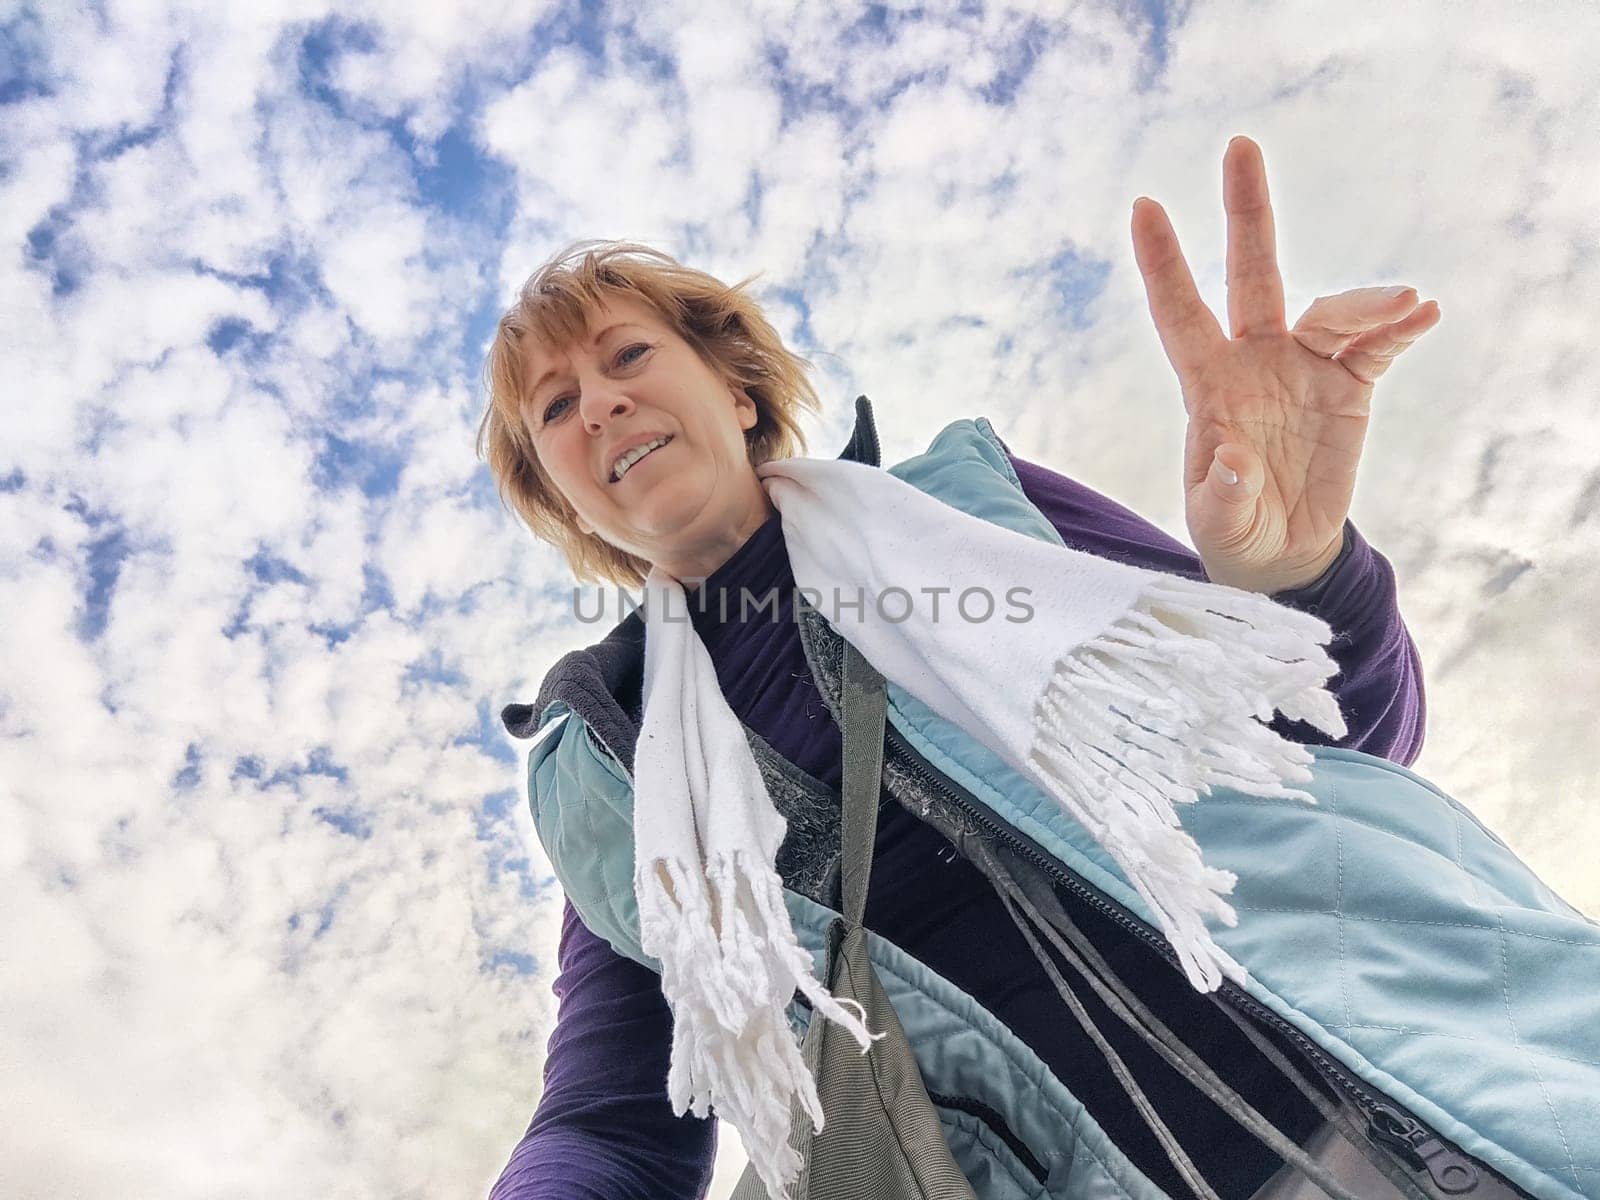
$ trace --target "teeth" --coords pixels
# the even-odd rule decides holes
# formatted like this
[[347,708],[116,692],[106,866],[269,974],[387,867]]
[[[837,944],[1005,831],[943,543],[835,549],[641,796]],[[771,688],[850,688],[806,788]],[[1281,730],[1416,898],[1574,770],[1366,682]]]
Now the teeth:
[[630,467],[644,456],[660,446],[664,445],[671,439],[663,437],[646,443],[627,452],[618,459],[612,473],[613,481],[620,481]]

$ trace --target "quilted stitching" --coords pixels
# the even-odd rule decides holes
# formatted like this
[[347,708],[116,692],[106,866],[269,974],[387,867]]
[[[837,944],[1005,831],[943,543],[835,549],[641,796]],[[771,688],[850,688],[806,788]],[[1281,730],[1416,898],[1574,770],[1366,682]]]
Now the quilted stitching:
[[[1573,1167],[1573,1156],[1561,1122],[1537,1064],[1524,1048],[1517,1032],[1515,1020],[1510,1001],[1510,977],[1507,938],[1503,914],[1499,914],[1499,946],[1502,968],[1502,998],[1514,1041],[1534,1074],[1560,1138],[1566,1155],[1566,1164],[1569,1169]],[[1574,1170],[1574,1182],[1582,1186]]]
[[[1338,923],[1338,972],[1344,1008],[1345,1020],[1347,1026],[1353,1018],[1346,958],[1345,919],[1342,911],[1344,891],[1344,856],[1343,839],[1336,819],[1334,825],[1336,848],[1336,889],[1334,913]],[[1337,815],[1337,783],[1330,787],[1328,806],[1329,813]]]
[[[1086,1123],[1104,1138],[1104,1134],[1087,1110],[1034,1052],[1012,1034],[1006,1046],[993,1037],[962,1008],[968,1006],[1008,1035],[1008,1029],[967,993],[921,965],[892,942],[868,930],[868,954],[886,992],[898,1012],[915,1054],[930,1091],[940,1090],[948,1086],[930,1071],[925,1056],[928,1044],[940,1035],[938,1029],[919,1028],[919,1018],[932,1011],[944,1013],[963,1031],[981,1038],[994,1068],[1024,1080],[1042,1102],[1052,1103],[1063,1122],[1063,1129],[1128,1200],[1135,1200],[1128,1183],[1151,1192],[1154,1186],[1130,1163],[1114,1164],[1098,1153],[1079,1129]],[[822,956],[822,931],[834,912],[788,891],[785,897],[797,934],[816,960]],[[1070,1099],[1073,1108],[1065,1112],[1045,1095],[1046,1081]],[[997,1096],[984,1098],[1002,1112],[1014,1111],[1015,1104]]]
[[[1429,785],[1430,798],[1411,787],[1385,799],[1383,786],[1349,786],[1370,759],[1352,752],[1333,752],[1320,766],[1312,789],[1319,805],[1217,792],[1184,815],[1210,860],[1241,875],[1233,902],[1243,926],[1258,918],[1265,938],[1277,913],[1313,945],[1316,921],[1326,921],[1338,994],[1316,987],[1314,954],[1299,953],[1294,963],[1255,962],[1252,969],[1264,985],[1335,1033],[1365,1059],[1429,1096],[1450,1096],[1445,1108],[1469,1127],[1518,1145],[1524,1164],[1582,1189],[1599,1165],[1578,1161],[1575,1150],[1600,1144],[1600,1099],[1592,1098],[1600,1052],[1591,999],[1600,976],[1600,933],[1554,896],[1470,812]],[[1246,839],[1239,830],[1276,812],[1293,813],[1302,838],[1287,862],[1257,852],[1245,860]],[[1274,903],[1290,897],[1314,901],[1317,857],[1333,862],[1322,904]],[[1330,1000],[1344,1018],[1331,1020]]]
[[[1586,986],[1556,987],[1581,1001],[1585,1018],[1560,1028],[1548,997],[1518,994],[1521,981],[1550,980],[1555,969],[1581,974],[1600,951],[1600,930],[1591,942],[1582,935],[1595,927],[1555,896],[1470,812],[1418,775],[1367,755],[1318,747],[1317,806],[1218,790],[1184,813],[1210,861],[1240,874],[1234,905],[1240,914],[1283,914],[1270,929],[1258,924],[1259,942],[1243,960],[1294,1021],[1372,1086],[1389,1092],[1446,1135],[1540,1196],[1573,1196],[1567,1183],[1589,1167],[1566,1161],[1565,1141],[1600,1145],[1600,1100],[1586,1059],[1600,1057],[1593,1002],[1595,971]],[[980,796],[994,797],[995,811],[1085,872],[1072,826],[968,761],[951,762],[940,731],[913,702],[890,713],[923,754]],[[1420,1051],[1409,1051],[1379,1026],[1409,1027],[1430,1014],[1442,1016],[1438,1032],[1478,1043],[1480,1053],[1453,1061],[1434,1038],[1411,1037]],[[1527,956],[1527,969],[1510,971],[1509,1003],[1520,1029],[1530,1013],[1544,1015],[1537,1037],[1512,1038],[1509,1026],[1489,1028],[1506,1008],[1496,945],[1504,921],[1510,957]],[[1262,848],[1280,840],[1268,833],[1252,843],[1238,828],[1262,835],[1276,819],[1296,843],[1292,860],[1278,861]],[[1531,1051],[1565,1072],[1558,1088],[1547,1070],[1539,1073],[1558,1120],[1553,1120],[1528,1068]],[[1214,854],[1205,832],[1225,821],[1236,826],[1231,839],[1219,840],[1233,857]],[[1421,958],[1409,968],[1393,960],[1409,944]],[[1572,947],[1555,959],[1530,948]],[[1286,958],[1296,969],[1291,979],[1275,968]],[[1582,1138],[1562,1138],[1574,1127],[1586,1131]],[[1051,828],[1039,839],[1040,819]],[[1236,931],[1221,931],[1226,946]]]
[[940,1108],[936,1107],[936,1113],[945,1131],[946,1141],[954,1147],[957,1143],[951,1136],[952,1131],[979,1145],[989,1163],[1005,1173],[1006,1177],[1018,1192],[1028,1200],[1040,1200],[1049,1194],[1016,1157],[1009,1146],[976,1117],[957,1109]]

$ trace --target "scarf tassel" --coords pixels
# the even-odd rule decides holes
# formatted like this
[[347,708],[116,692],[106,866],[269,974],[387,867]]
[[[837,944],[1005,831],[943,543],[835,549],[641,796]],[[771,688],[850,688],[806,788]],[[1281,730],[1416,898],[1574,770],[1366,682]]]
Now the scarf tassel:
[[671,1004],[675,1025],[667,1086],[675,1115],[706,1117],[712,1106],[739,1131],[747,1153],[773,1195],[782,1195],[803,1164],[790,1144],[790,1097],[797,1093],[818,1134],[825,1124],[818,1091],[785,1015],[784,1006],[797,986],[812,1003],[815,1021],[828,1017],[844,1027],[865,1051],[886,1033],[867,1030],[864,1009],[852,998],[835,998],[812,976],[813,958],[796,942],[775,871],[745,850],[716,855],[702,873],[674,859],[661,858],[637,881],[642,949],[662,961],[662,991]]
[[1340,737],[1347,731],[1336,702],[1320,685],[1339,668],[1319,645],[1329,636],[1326,624],[1252,593],[1162,575],[1144,588],[1135,606],[1108,629],[1059,660],[1033,711],[1034,742],[1029,757],[1039,783],[1107,849],[1167,934],[1193,987],[1215,991],[1224,975],[1243,984],[1245,971],[1213,941],[1201,917],[1208,913],[1231,928],[1238,918],[1223,896],[1231,892],[1237,876],[1203,864],[1196,842],[1182,827],[1175,805],[1193,802],[1219,784],[1251,794],[1316,802],[1311,794],[1279,782],[1311,779],[1312,754],[1264,725],[1276,710]]

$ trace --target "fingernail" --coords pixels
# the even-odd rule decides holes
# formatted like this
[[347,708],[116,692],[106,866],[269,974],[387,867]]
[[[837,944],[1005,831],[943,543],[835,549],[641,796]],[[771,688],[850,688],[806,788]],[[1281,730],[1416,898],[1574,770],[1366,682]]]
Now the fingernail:
[[1387,288],[1383,291],[1382,295],[1386,298],[1395,298],[1413,289],[1406,285]]

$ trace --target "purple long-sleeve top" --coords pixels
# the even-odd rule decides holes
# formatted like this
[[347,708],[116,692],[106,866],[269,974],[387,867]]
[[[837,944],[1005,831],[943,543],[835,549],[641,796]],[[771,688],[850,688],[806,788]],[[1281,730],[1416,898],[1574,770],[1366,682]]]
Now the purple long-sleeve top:
[[[490,1193],[490,1200],[663,1200],[702,1197],[709,1186],[716,1149],[716,1120],[673,1115],[666,1088],[673,1020],[656,973],[620,954],[585,927],[568,901],[559,940],[558,1021],[549,1040],[543,1091],[531,1124]],[[871,886],[863,922],[976,997],[1045,1061],[1133,1160],[1171,1194],[1188,1194],[1096,1050],[1072,1020],[988,881],[932,828],[893,803],[880,809]],[[1336,743],[1311,726],[1278,717],[1273,728],[1301,743],[1336,744],[1410,765],[1421,750],[1426,712],[1420,659],[1398,611],[1393,568],[1347,521],[1342,553],[1314,583],[1273,598],[1324,619],[1335,632],[1328,650],[1340,669],[1327,685],[1339,700],[1349,732]],[[794,621],[762,615],[719,622],[715,603],[691,612],[732,710],[789,761],[836,789],[841,783],[841,736],[811,677]],[[1304,1136],[1318,1119],[1215,1008],[1147,949],[1109,924],[1090,930],[1124,979],[1139,980],[1141,996],[1240,1091],[1291,1135]],[[1281,1164],[1100,1009],[1099,1021],[1211,1185],[1227,1200],[1249,1196]],[[1010,455],[1026,494],[1073,549],[1202,581],[1206,576],[1198,555],[1131,511],[1080,483]],[[707,598],[723,588],[790,596],[793,583],[779,518],[775,515],[701,586]]]

